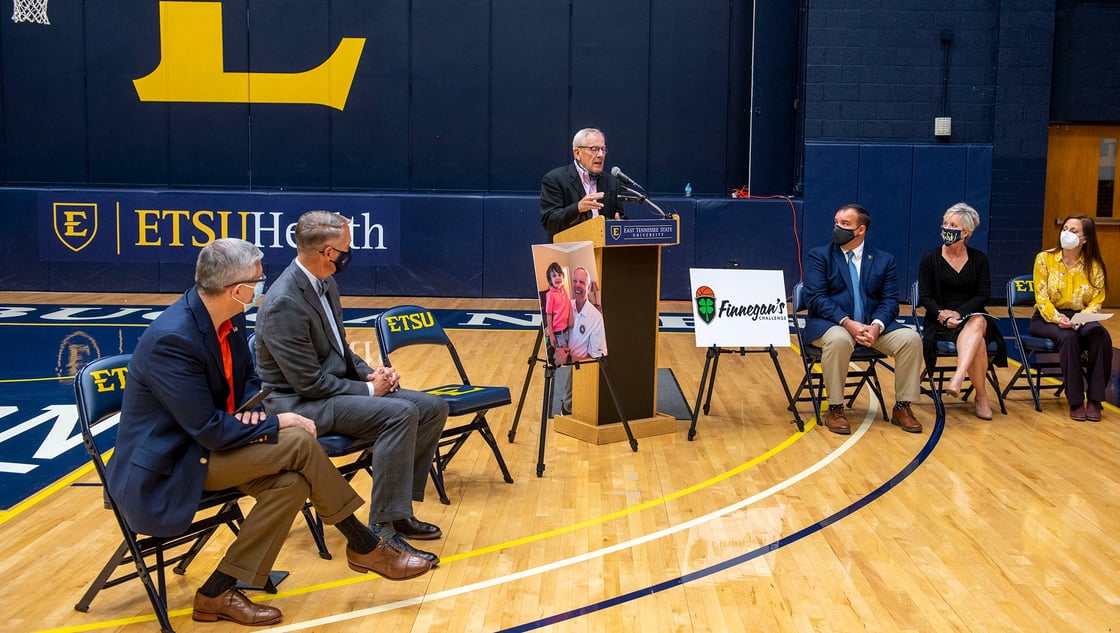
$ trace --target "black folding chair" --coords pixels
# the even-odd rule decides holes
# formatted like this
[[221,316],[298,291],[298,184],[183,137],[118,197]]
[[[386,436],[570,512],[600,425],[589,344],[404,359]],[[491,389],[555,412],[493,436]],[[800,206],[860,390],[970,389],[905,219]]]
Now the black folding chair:
[[[807,317],[807,307],[804,302],[802,282],[798,282],[793,289],[793,320],[805,374],[796,391],[793,406],[798,402],[811,402],[815,416],[820,419],[822,395],[824,391],[824,378],[819,366],[822,354],[822,349],[805,340],[800,320]],[[890,421],[890,411],[886,407],[882,394],[881,385],[876,372],[876,367],[879,361],[886,359],[886,355],[873,348],[857,345],[852,354],[845,382],[845,393],[851,390],[851,395],[846,398],[846,406],[850,408],[864,387],[867,385],[878,401],[885,420]],[[807,390],[808,396],[803,395]]]
[[[1015,307],[1033,307],[1035,303],[1035,293],[1033,275],[1020,275],[1009,280],[1007,286],[1007,301],[1008,311],[1016,346],[1019,352],[1020,365],[1000,395],[1005,398],[1011,390],[1030,389],[1037,412],[1042,412],[1040,397],[1042,389],[1055,389],[1055,397],[1060,396],[1064,388],[1061,372],[1060,363],[1057,358],[1057,347],[1053,340],[1030,335],[1028,326],[1021,328],[1015,314]],[[1026,379],[1026,385],[1018,384],[1021,377]]]
[[427,309],[414,305],[403,305],[386,310],[376,318],[375,324],[382,363],[389,368],[391,353],[402,348],[415,345],[431,345],[443,347],[448,352],[460,382],[423,390],[445,400],[449,406],[449,417],[471,416],[469,423],[443,429],[430,473],[442,503],[451,504],[445,489],[444,475],[445,469],[472,433],[477,432],[489,446],[497,462],[506,483],[514,483],[485,415],[492,408],[511,404],[509,387],[475,385],[470,382],[458,353],[443,328]]
[[[81,612],[87,612],[92,601],[101,590],[138,578],[143,585],[163,632],[173,632],[168,615],[165,568],[174,564],[174,572],[181,575],[219,526],[226,525],[235,533],[244,517],[238,505],[242,493],[234,489],[204,493],[198,507],[199,511],[217,509],[216,513],[195,520],[182,534],[172,537],[142,536],[131,528],[108,490],[103,449],[97,445],[97,436],[115,426],[120,410],[127,377],[127,366],[132,354],[123,354],[97,359],[79,370],[74,383],[79,421],[84,444],[104,489],[105,504],[113,512],[123,537],[122,542],[74,608]],[[121,566],[131,567],[135,570],[114,575]],[[188,549],[177,554],[183,546]]]
[[[944,416],[945,412],[943,399],[945,375],[954,373],[956,369],[957,346],[955,342],[938,340],[933,360],[933,365],[926,364],[922,375],[929,381],[931,394],[938,416]],[[1003,414],[1007,412],[994,362],[994,358],[998,351],[997,343],[987,342],[986,349],[988,360],[986,374],[986,379],[992,387],[999,403],[1000,410]],[[911,313],[918,333],[924,337],[924,308],[919,315],[920,290],[918,282],[914,281],[910,289]],[[970,384],[961,396],[966,402],[975,388]],[[941,359],[953,359],[952,364],[940,364]],[[968,377],[969,383],[972,377]]]

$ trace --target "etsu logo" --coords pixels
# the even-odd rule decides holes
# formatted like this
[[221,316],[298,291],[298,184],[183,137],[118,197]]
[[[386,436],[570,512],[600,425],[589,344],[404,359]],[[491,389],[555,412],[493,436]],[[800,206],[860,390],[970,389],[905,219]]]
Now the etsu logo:
[[98,207],[96,203],[62,203],[56,202],[53,206],[53,223],[56,236],[66,247],[75,252],[80,251],[91,243],[98,229]]
[[429,328],[434,326],[434,319],[430,311],[426,311],[421,313],[414,313],[403,315],[386,317],[386,321],[388,326],[389,331],[395,333],[421,329]]
[[620,238],[622,231],[622,227],[614,224],[611,228],[611,234],[612,238],[616,240]]

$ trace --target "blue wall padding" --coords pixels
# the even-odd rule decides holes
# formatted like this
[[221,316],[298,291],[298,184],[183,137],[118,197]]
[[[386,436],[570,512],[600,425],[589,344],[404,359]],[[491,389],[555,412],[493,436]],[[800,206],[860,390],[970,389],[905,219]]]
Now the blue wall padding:
[[[834,213],[845,202],[858,202],[869,209],[873,224],[867,241],[894,254],[898,265],[900,297],[907,297],[909,285],[915,278],[922,253],[939,243],[938,231],[944,211],[953,204],[963,201],[975,207],[982,223],[969,244],[987,252],[991,196],[992,147],[987,145],[811,143],[806,145],[805,249],[829,242]],[[1002,295],[996,288],[992,296]]]
[[[855,201],[867,208],[871,215],[872,224],[868,234],[868,243],[892,253],[896,259],[900,285],[906,285],[908,265],[910,254],[907,248],[907,239],[911,234],[911,224],[910,209],[914,175],[913,156],[915,151],[912,145],[891,144],[887,145],[864,145],[860,147],[858,197]],[[842,202],[834,206],[839,207]]]
[[[692,244],[695,251],[695,268],[726,268],[730,259],[738,260],[740,269],[783,269],[787,293],[791,293],[793,285],[800,280],[799,243],[803,209],[800,200],[794,201],[793,209],[785,199],[712,199],[697,201],[695,238]],[[801,243],[801,251],[809,246]],[[687,289],[687,269],[684,282]]]

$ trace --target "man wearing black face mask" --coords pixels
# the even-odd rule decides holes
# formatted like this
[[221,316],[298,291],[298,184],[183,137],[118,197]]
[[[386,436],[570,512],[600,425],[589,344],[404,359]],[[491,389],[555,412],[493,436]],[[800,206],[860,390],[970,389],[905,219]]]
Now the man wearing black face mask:
[[858,204],[847,204],[835,213],[832,244],[813,249],[808,255],[803,287],[808,313],[806,332],[809,340],[822,349],[822,372],[830,402],[824,424],[833,433],[850,434],[850,425],[844,413],[844,386],[849,362],[855,345],[871,347],[895,358],[895,403],[890,420],[907,432],[918,433],[923,429],[913,414],[909,405],[919,397],[922,356],[922,343],[917,333],[895,321],[899,313],[897,272],[893,255],[864,244],[870,224],[869,212]]
[[297,257],[270,288],[258,312],[255,341],[258,373],[263,383],[276,389],[264,403],[268,413],[297,412],[314,420],[319,433],[373,439],[373,488],[371,494],[369,524],[377,535],[399,549],[425,559],[435,566],[439,561],[437,555],[414,548],[402,539],[435,540],[443,534],[438,526],[415,519],[411,502],[423,500],[428,471],[448,414],[447,402],[437,396],[400,388],[398,372],[385,366],[373,369],[348,345],[334,276],[343,271],[350,260],[351,225],[345,217],[324,211],[309,211],[299,218],[295,230]]

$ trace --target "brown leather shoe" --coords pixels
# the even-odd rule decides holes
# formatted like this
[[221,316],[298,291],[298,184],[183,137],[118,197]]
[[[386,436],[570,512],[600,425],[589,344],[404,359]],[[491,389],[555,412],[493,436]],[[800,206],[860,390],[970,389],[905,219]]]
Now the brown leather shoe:
[[228,620],[241,625],[250,626],[269,625],[281,622],[282,614],[280,610],[274,607],[256,604],[251,601],[240,591],[235,588],[231,588],[218,596],[211,598],[197,592],[194,598],[192,620],[203,622],[214,622],[220,619]]
[[1096,422],[1101,420],[1102,410],[1101,402],[1089,400],[1086,407],[1086,420]]
[[901,402],[896,404],[893,410],[891,418],[892,424],[900,426],[904,431],[912,433],[920,433],[923,427],[913,414],[911,410],[909,402]]
[[421,575],[432,569],[432,564],[425,559],[402,550],[388,540],[382,539],[372,551],[366,554],[359,554],[348,546],[346,551],[348,564],[351,569],[360,573],[373,572],[389,580],[407,580]]
[[1085,421],[1087,418],[1087,414],[1086,405],[1083,403],[1075,407],[1073,406],[1070,407],[1070,418],[1075,421]]
[[838,434],[847,435],[851,433],[850,425],[845,415],[843,405],[830,405],[825,416],[825,426],[832,432]]

